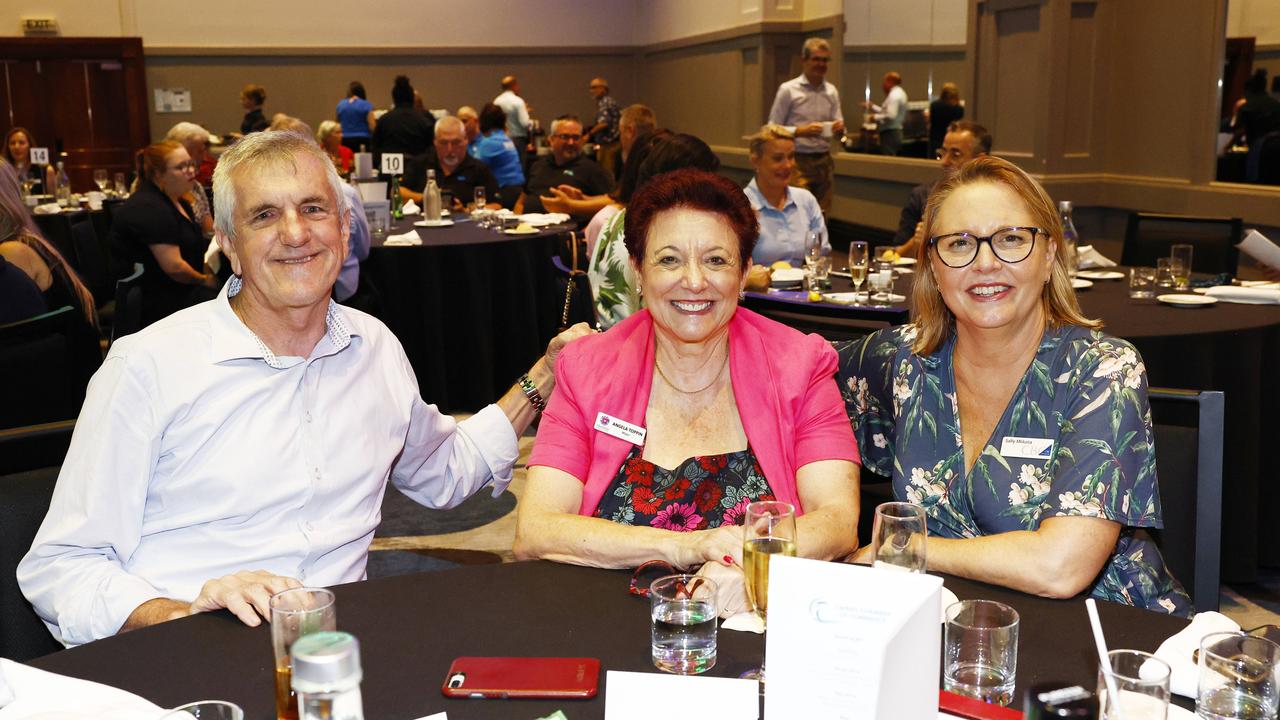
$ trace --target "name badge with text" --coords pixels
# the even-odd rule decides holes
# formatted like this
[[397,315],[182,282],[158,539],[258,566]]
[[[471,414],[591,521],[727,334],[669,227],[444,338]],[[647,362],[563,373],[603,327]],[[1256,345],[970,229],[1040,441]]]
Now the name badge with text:
[[601,412],[597,416],[594,427],[599,431],[636,445],[643,445],[646,434],[645,429]]
[[1022,458],[1040,460],[1047,460],[1051,457],[1054,440],[1047,438],[1030,438],[1007,436],[1002,439],[1000,454],[1005,457]]

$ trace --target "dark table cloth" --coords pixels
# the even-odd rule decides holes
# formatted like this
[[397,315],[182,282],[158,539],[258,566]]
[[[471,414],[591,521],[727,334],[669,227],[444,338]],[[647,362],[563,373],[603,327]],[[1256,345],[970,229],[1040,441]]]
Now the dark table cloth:
[[375,286],[380,303],[379,315],[401,342],[417,377],[423,399],[446,412],[475,411],[494,401],[543,354],[558,325],[562,297],[557,298],[553,261],[564,226],[550,226],[534,235],[508,236],[463,220],[444,228],[413,227],[421,215],[404,219],[391,230],[392,236],[415,229],[424,242],[422,246],[374,246],[362,267],[362,278]]
[[[630,573],[538,562],[466,567],[442,572],[400,576],[336,587],[338,628],[356,635],[362,646],[364,716],[384,720],[411,719],[442,711],[457,719],[542,717],[559,708],[574,720],[604,717],[607,670],[657,672],[650,660],[649,602],[626,592]],[[42,669],[101,682],[128,690],[168,708],[196,699],[227,699],[242,706],[250,720],[274,717],[273,657],[268,626],[247,628],[226,611],[194,616],[110,638],[31,662]],[[960,599],[985,598],[1010,604],[1021,614],[1016,708],[1027,686],[1044,681],[1066,681],[1092,689],[1096,683],[1096,657],[1083,600],[1050,600],[949,577],[945,583]],[[461,656],[587,656],[601,659],[600,695],[589,701],[479,700],[443,698],[439,689],[452,659]],[[1101,601],[1099,611],[1110,647],[1154,651],[1161,641],[1186,625],[1186,620]],[[763,636],[721,629],[718,642],[718,662],[708,674],[733,678],[762,662]]]
[[[1280,529],[1271,519],[1280,508],[1280,494],[1269,480],[1277,476],[1280,466],[1269,442],[1280,436],[1280,381],[1272,371],[1280,365],[1280,306],[1219,303],[1212,306],[1190,308],[1167,305],[1154,300],[1129,299],[1127,279],[1094,281],[1092,287],[1077,292],[1085,316],[1104,320],[1104,331],[1132,342],[1143,356],[1151,386],[1197,390],[1222,390],[1225,394],[1223,533],[1222,581],[1227,582],[1254,582],[1258,566],[1280,567]],[[819,315],[866,313],[867,308],[851,308],[831,303],[806,303],[802,293],[771,292],[764,294],[748,293],[748,302],[763,302],[795,312],[809,312]],[[894,291],[910,297],[912,274],[905,274],[896,281]],[[832,276],[832,292],[851,291],[848,279]],[[888,318],[905,307],[875,310]]]

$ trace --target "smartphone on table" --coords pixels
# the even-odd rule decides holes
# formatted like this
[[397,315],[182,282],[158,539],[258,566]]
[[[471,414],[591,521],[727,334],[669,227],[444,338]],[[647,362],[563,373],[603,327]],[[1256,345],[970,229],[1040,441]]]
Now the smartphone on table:
[[458,657],[451,664],[446,674],[441,690],[445,696],[453,698],[517,698],[588,699],[597,696],[600,662],[596,658],[546,657]]

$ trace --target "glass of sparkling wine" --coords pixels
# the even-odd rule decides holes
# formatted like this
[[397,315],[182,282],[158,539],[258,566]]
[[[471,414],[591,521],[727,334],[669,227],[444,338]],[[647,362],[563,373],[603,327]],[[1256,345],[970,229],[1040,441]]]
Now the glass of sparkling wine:
[[819,260],[822,256],[822,248],[821,235],[817,232],[808,232],[806,236],[805,247],[805,256],[804,260],[806,269],[812,274]]
[[273,595],[269,602],[271,614],[271,634],[275,658],[276,704],[278,720],[298,720],[297,700],[291,686],[291,662],[290,653],[293,643],[302,636],[315,632],[336,630],[336,608],[334,594],[327,589],[303,587],[287,590]]
[[1264,638],[1237,632],[1207,634],[1201,641],[1198,657],[1199,676],[1196,706],[1197,716],[1214,720],[1259,720],[1276,718],[1280,702],[1280,645]]
[[1175,289],[1182,291],[1189,289],[1189,281],[1192,267],[1193,245],[1189,244],[1173,244],[1171,248],[1170,257]]
[[1013,608],[998,602],[983,600],[964,600],[947,607],[944,636],[944,690],[994,704],[1007,705],[1012,701],[1015,686],[1019,617]]
[[[1170,697],[1170,684],[1171,670],[1168,664],[1149,653],[1132,650],[1113,650],[1108,653],[1109,666],[1100,666],[1097,687],[1100,709],[1100,718],[1107,720],[1165,720]],[[1116,690],[1116,698],[1110,697],[1107,685],[1107,675],[1111,678]]]
[[[776,501],[750,502],[745,511],[743,567],[748,595],[752,608],[767,626],[767,616],[770,558],[774,555],[796,556],[796,527],[794,506],[788,503]],[[763,680],[764,672],[763,666],[759,671],[749,671],[742,677]]]
[[662,671],[677,674],[695,674],[704,672],[715,666],[717,649],[717,621],[719,614],[716,583],[699,575],[679,574],[659,578],[650,585],[651,615],[651,651],[654,665]]
[[861,292],[861,288],[866,280],[869,260],[867,243],[863,241],[854,241],[850,243],[849,256],[849,270],[856,300],[856,295]]
[[921,506],[905,502],[886,502],[876,508],[872,536],[873,567],[905,570],[910,572],[923,573],[927,570],[926,560],[927,528],[924,510]]

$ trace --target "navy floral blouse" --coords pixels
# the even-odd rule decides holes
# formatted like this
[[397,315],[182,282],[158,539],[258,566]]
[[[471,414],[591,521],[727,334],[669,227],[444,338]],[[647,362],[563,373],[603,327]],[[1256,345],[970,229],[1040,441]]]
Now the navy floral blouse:
[[751,502],[776,499],[751,449],[724,454],[691,457],[671,471],[657,466],[642,458],[642,448],[637,446],[629,453],[612,485],[604,494],[596,510],[596,516],[627,525],[645,525],[673,531],[693,531],[740,524],[747,505]]
[[839,381],[866,469],[892,479],[895,497],[924,506],[932,536],[963,538],[1038,528],[1043,518],[1072,515],[1107,518],[1123,525],[1115,551],[1091,589],[1093,597],[1184,616],[1191,612],[1190,599],[1166,568],[1157,546],[1140,527],[1162,527],[1145,367],[1136,350],[1128,342],[1077,325],[1047,330],[1034,358],[986,446],[966,475],[953,366],[954,335],[934,354],[923,357],[910,352],[918,329],[910,324],[884,330],[840,347]]

